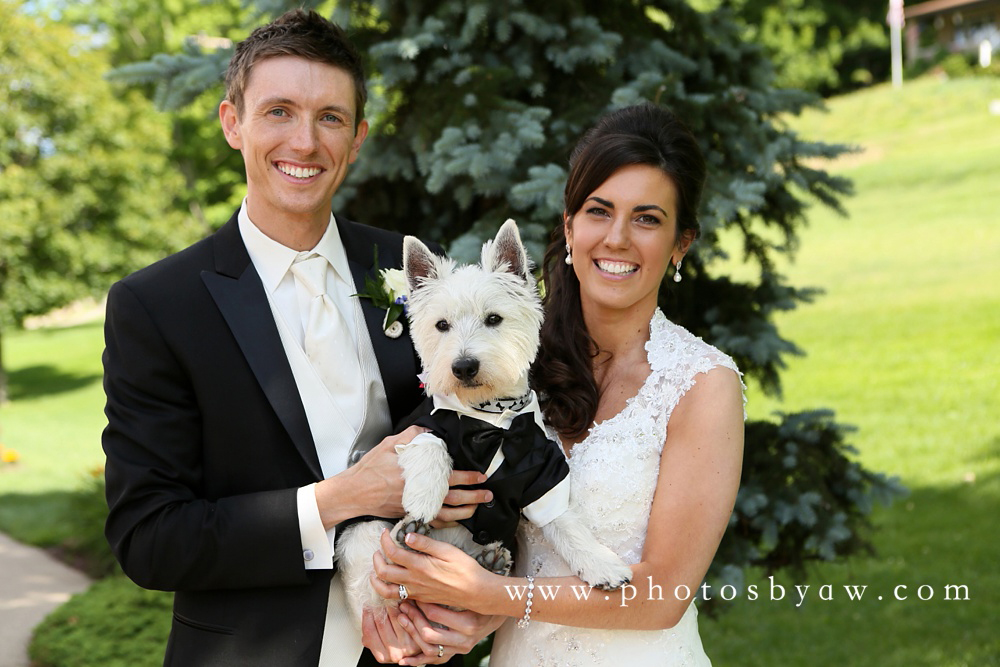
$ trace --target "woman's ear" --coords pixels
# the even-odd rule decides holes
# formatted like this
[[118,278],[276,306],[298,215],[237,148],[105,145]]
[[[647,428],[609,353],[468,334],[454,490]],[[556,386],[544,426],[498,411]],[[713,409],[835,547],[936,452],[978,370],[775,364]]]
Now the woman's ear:
[[568,212],[564,211],[563,216],[563,227],[564,235],[566,239],[566,243],[572,246],[572,228],[571,223],[572,219]]
[[697,235],[696,230],[688,229],[683,231],[678,239],[675,250],[672,256],[675,264],[686,255]]

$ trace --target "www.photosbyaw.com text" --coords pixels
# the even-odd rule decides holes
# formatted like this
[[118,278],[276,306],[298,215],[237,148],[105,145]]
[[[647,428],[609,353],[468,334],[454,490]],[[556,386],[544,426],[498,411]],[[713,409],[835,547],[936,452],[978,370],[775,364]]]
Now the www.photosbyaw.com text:
[[[898,584],[883,595],[868,591],[868,585],[855,584],[845,585],[824,584],[820,585],[802,584],[787,586],[775,582],[773,576],[768,578],[768,584],[751,584],[746,587],[745,596],[748,601],[781,601],[787,598],[799,608],[809,597],[828,602],[837,599],[860,601],[867,595],[878,600],[888,599],[902,602],[913,599],[925,602],[937,599],[945,601],[966,601],[970,600],[968,584],[947,584],[942,586]],[[654,584],[651,575],[643,592],[634,584],[628,584],[615,591],[596,591],[586,584],[570,585],[556,585],[534,584],[535,595],[539,601],[553,600],[562,595],[573,595],[575,600],[582,602],[589,600],[593,596],[602,596],[606,600],[616,599],[621,607],[626,607],[642,593],[646,594],[646,600],[664,601],[671,594],[678,600],[684,601],[691,600],[693,593],[690,588],[682,584],[665,593],[663,586]],[[523,600],[527,594],[528,585],[505,585],[506,592],[511,599]],[[725,585],[719,589],[717,597],[727,601],[735,599],[740,593],[735,586]],[[712,591],[706,582],[698,589],[702,600],[712,600]]]

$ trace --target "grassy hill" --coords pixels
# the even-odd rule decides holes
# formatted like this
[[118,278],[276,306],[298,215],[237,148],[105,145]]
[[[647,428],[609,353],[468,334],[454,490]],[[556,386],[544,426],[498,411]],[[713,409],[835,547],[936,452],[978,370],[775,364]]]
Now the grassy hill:
[[[778,319],[782,332],[806,350],[808,356],[792,360],[783,378],[784,403],[750,392],[750,416],[815,407],[832,407],[841,421],[860,427],[852,439],[866,467],[899,475],[912,494],[889,509],[877,511],[876,557],[812,570],[804,600],[789,586],[783,601],[770,601],[769,581],[749,572],[747,584],[758,583],[758,601],[742,596],[735,610],[717,623],[703,622],[703,639],[716,667],[831,665],[927,666],[942,667],[1000,665],[995,609],[1000,592],[994,524],[1000,503],[1000,116],[989,114],[989,103],[1000,98],[1000,80],[988,79],[940,81],[929,78],[908,83],[898,92],[885,85],[832,100],[827,113],[812,112],[791,123],[806,138],[855,144],[862,150],[827,167],[853,179],[857,195],[847,200],[848,218],[814,208],[794,262],[783,268],[793,284],[819,286],[826,291],[815,303]],[[844,585],[868,586],[861,600],[850,600]],[[968,585],[968,602],[961,593],[948,584]],[[819,596],[822,584],[832,584],[825,601]]]

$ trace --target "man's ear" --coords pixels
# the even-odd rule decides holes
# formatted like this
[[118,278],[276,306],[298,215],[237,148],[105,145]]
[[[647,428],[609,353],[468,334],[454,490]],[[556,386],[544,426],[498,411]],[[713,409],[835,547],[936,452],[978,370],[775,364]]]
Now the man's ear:
[[242,139],[240,135],[240,121],[234,104],[228,100],[224,100],[220,103],[219,110],[219,117],[223,132],[227,142],[234,150],[242,150]]
[[369,129],[369,125],[367,120],[363,120],[358,124],[349,157],[349,164],[353,164],[357,158],[361,147],[367,136]]

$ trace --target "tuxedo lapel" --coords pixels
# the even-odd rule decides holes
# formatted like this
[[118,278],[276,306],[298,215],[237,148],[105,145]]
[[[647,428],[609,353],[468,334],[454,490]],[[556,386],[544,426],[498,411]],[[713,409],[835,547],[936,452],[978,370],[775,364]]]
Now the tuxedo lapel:
[[[361,298],[361,306],[389,404],[392,422],[396,425],[409,411],[409,407],[400,407],[398,397],[405,397],[408,402],[414,395],[418,370],[406,318],[401,316],[400,320],[404,327],[404,334],[394,339],[386,335],[383,328],[385,311],[375,306],[370,299]],[[355,287],[359,291],[364,289],[366,275],[376,279],[379,271],[386,268],[401,268],[401,248],[378,243],[370,228],[338,217],[337,224],[348,259]],[[378,246],[379,266],[374,266],[375,247]]]
[[323,479],[323,475],[303,405],[273,317],[269,303],[258,273],[253,267],[240,234],[236,215],[214,235],[215,271],[202,271],[202,279],[222,314],[270,404],[317,480]]

